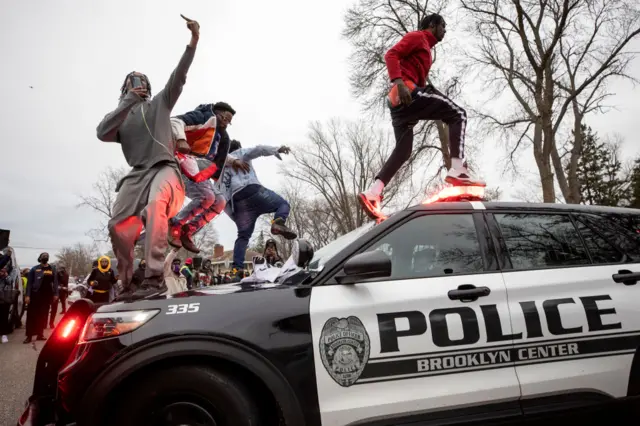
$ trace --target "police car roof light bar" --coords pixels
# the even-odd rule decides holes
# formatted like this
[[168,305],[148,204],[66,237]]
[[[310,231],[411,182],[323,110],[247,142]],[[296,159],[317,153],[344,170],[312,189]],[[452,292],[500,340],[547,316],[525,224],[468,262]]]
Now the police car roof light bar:
[[451,187],[446,187],[433,196],[423,202],[423,204],[430,204],[441,201],[461,201],[471,199],[476,199],[480,200],[484,198],[485,192],[485,188],[481,186],[449,186]]

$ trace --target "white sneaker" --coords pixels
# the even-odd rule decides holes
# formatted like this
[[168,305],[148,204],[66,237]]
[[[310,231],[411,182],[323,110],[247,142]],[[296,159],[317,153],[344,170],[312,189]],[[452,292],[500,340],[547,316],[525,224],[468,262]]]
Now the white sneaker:
[[3,344],[8,343],[8,337],[5,335],[3,335],[1,339],[2,339],[2,342]]
[[455,186],[486,186],[485,182],[479,179],[474,179],[470,174],[466,167],[462,167],[460,168],[451,168],[448,172],[445,181]]

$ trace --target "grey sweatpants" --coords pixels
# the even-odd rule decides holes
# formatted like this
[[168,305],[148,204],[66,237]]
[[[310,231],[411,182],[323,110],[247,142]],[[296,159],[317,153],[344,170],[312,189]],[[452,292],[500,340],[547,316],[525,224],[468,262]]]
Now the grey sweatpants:
[[162,276],[166,250],[168,246],[167,234],[168,230],[168,218],[173,217],[180,209],[184,201],[184,189],[180,178],[175,169],[169,166],[165,166],[157,171],[150,184],[147,204],[138,215],[130,216],[131,202],[136,202],[137,196],[136,191],[140,190],[139,183],[129,183],[125,180],[119,192],[113,207],[113,216],[109,223],[109,231],[114,253],[118,261],[118,268],[122,284],[125,289],[129,288],[133,276],[134,246],[144,225],[146,232],[144,254],[147,266],[145,273],[146,277]]

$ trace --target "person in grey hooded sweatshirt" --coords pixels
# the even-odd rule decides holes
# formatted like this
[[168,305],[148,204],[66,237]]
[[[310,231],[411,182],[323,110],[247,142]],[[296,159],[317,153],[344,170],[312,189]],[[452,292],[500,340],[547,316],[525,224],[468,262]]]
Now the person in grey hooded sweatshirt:
[[124,156],[132,169],[119,183],[116,189],[118,193],[108,227],[114,253],[117,259],[123,287],[123,296],[131,296],[130,284],[133,275],[134,245],[144,225],[146,232],[144,255],[147,265],[144,282],[134,296],[141,297],[167,289],[163,278],[164,254],[168,245],[167,235],[168,231],[167,220],[178,212],[184,202],[184,185],[181,179],[179,166],[174,156],[176,142],[172,136],[170,119],[172,111],[183,89],[187,74],[194,57],[199,38],[199,24],[181,15],[191,33],[190,42],[164,88],[151,100],[151,84],[144,74],[133,72],[127,75],[122,86],[119,105],[114,111],[106,115],[97,128],[97,137],[102,141],[120,143]]
[[285,223],[290,211],[289,203],[279,195],[261,185],[250,161],[262,156],[275,156],[281,160],[280,154],[289,154],[290,150],[287,146],[276,147],[261,145],[242,149],[240,141],[234,140],[230,142],[229,154],[238,159],[246,162],[250,166],[248,173],[242,173],[230,167],[225,169],[221,181],[226,200],[230,200],[225,207],[225,212],[236,223],[238,234],[234,247],[232,272],[236,278],[244,276],[244,261],[246,250],[257,220],[261,215],[275,213],[271,228],[271,234],[280,235],[287,239],[294,239],[298,236]]

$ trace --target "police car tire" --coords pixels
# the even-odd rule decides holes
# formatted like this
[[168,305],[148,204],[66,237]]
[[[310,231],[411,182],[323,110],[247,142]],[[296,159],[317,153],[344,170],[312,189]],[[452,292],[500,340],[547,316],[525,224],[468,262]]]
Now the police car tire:
[[149,420],[148,416],[147,407],[152,406],[154,399],[166,394],[183,391],[187,391],[191,394],[211,403],[216,409],[221,418],[216,418],[217,424],[227,426],[259,426],[259,411],[249,392],[244,384],[223,372],[203,366],[178,366],[159,371],[155,370],[141,380],[137,380],[127,393],[125,407],[119,411],[117,421],[113,423],[122,426],[138,426]]

